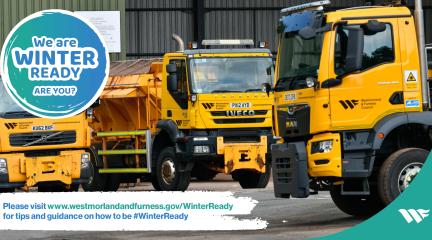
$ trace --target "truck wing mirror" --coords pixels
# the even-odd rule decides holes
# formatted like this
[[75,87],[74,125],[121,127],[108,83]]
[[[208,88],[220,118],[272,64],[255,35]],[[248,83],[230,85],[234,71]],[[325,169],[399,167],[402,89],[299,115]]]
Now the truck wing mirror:
[[267,93],[268,97],[270,93],[272,89],[271,90],[271,85],[268,83],[263,83],[262,86],[262,90]]
[[348,37],[349,36],[347,44],[347,48],[346,59],[344,69],[344,75],[357,71],[362,69],[363,58],[364,44],[364,33],[363,29],[359,28],[350,28],[348,29],[349,33]]
[[101,103],[101,101],[99,97],[98,99],[89,107],[94,108],[98,107]]
[[178,84],[177,76],[176,74],[172,74],[167,76],[167,85],[168,91],[173,92],[177,92],[177,88]]
[[386,24],[378,21],[376,20],[369,20],[367,24],[362,25],[362,27],[364,30],[364,34],[367,35],[373,35],[377,33],[382,32],[386,30]]
[[169,63],[171,64],[167,64],[166,67],[166,71],[170,74],[176,73],[177,71],[177,67],[175,63]]

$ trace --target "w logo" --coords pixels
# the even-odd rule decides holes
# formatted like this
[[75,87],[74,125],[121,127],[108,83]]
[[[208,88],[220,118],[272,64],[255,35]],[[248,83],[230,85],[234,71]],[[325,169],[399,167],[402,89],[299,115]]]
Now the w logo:
[[339,101],[343,108],[346,110],[349,108],[350,109],[354,109],[355,106],[358,105],[359,100],[341,100]]
[[7,128],[8,129],[13,129],[19,124],[15,123],[5,123],[5,125]]
[[399,211],[408,223],[410,223],[414,220],[418,223],[422,222],[423,220],[424,219],[429,216],[429,211],[431,210],[417,209],[418,210],[412,209],[407,209],[409,210],[403,209],[399,209]]

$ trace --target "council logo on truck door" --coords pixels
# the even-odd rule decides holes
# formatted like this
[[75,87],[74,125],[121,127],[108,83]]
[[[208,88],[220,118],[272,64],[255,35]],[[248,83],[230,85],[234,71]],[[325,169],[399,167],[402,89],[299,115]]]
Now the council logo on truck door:
[[105,43],[95,27],[79,16],[71,12],[62,10],[47,10],[32,14],[24,19],[15,26],[6,39],[1,53],[0,66],[4,85],[12,99],[25,110],[39,117],[54,118],[64,118],[78,114],[93,104],[103,90],[109,74],[109,56]]

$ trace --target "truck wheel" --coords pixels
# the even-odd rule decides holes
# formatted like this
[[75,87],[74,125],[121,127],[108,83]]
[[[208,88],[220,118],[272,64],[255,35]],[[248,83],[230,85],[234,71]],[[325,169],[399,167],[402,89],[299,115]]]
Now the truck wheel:
[[207,167],[200,165],[196,164],[193,169],[192,172],[192,176],[196,178],[199,181],[208,181],[213,180],[213,179],[218,173],[218,172],[207,168]]
[[117,191],[120,185],[121,179],[121,178],[120,174],[119,174],[112,173],[107,175],[105,185],[103,190],[106,191],[113,191],[113,192]]
[[103,191],[104,189],[107,178],[107,175],[105,174],[100,174],[99,172],[99,168],[97,167],[96,166],[94,161],[92,159],[91,164],[91,166],[90,167],[93,174],[90,177],[88,183],[84,184],[82,184],[82,189],[83,187],[84,191],[89,192]]
[[[155,173],[154,176],[152,173],[151,180],[152,185],[156,191],[161,191],[162,189],[160,185],[157,177]],[[155,170],[157,169],[153,170],[153,171],[157,171]]]
[[271,160],[267,158],[265,169],[265,173],[260,173],[249,170],[237,170],[232,173],[232,176],[233,180],[238,181],[242,188],[244,189],[261,188],[265,188],[267,185],[270,179],[271,171],[271,165],[270,167]]
[[190,182],[191,176],[190,171],[184,172],[180,172],[179,169],[180,163],[176,157],[174,147],[168,147],[163,149],[159,155],[156,165],[156,173],[155,175],[157,183],[155,189],[165,191],[185,191],[188,187]]
[[0,193],[10,193],[15,192],[15,188],[0,188]]
[[38,184],[38,192],[77,192],[79,189],[79,184],[72,184],[68,189],[65,184],[49,183]]
[[369,217],[381,211],[384,207],[383,203],[376,192],[371,190],[371,194],[367,196],[361,195],[341,195],[341,185],[336,186],[332,186],[330,190],[330,194],[332,199],[335,204],[339,209],[347,214],[358,217]]
[[414,179],[420,171],[420,170],[428,156],[429,152],[423,149],[415,148],[407,148],[405,149],[401,149],[395,152],[388,157],[383,164],[380,169],[378,177],[378,186],[379,194],[381,198],[385,204],[389,204],[402,192],[403,192]]
[[238,170],[232,173],[233,175],[233,179],[237,179],[237,180],[243,189],[261,188],[265,188],[267,185],[269,181],[270,177],[270,172],[271,172],[270,168],[267,168],[265,173],[259,173],[248,170]]

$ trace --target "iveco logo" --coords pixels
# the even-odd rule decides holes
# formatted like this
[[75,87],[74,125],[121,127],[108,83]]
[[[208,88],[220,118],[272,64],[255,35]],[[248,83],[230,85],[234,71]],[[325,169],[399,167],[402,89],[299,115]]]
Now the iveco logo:
[[254,116],[255,114],[254,110],[236,110],[232,111],[233,110],[229,111],[226,111],[226,116]]

